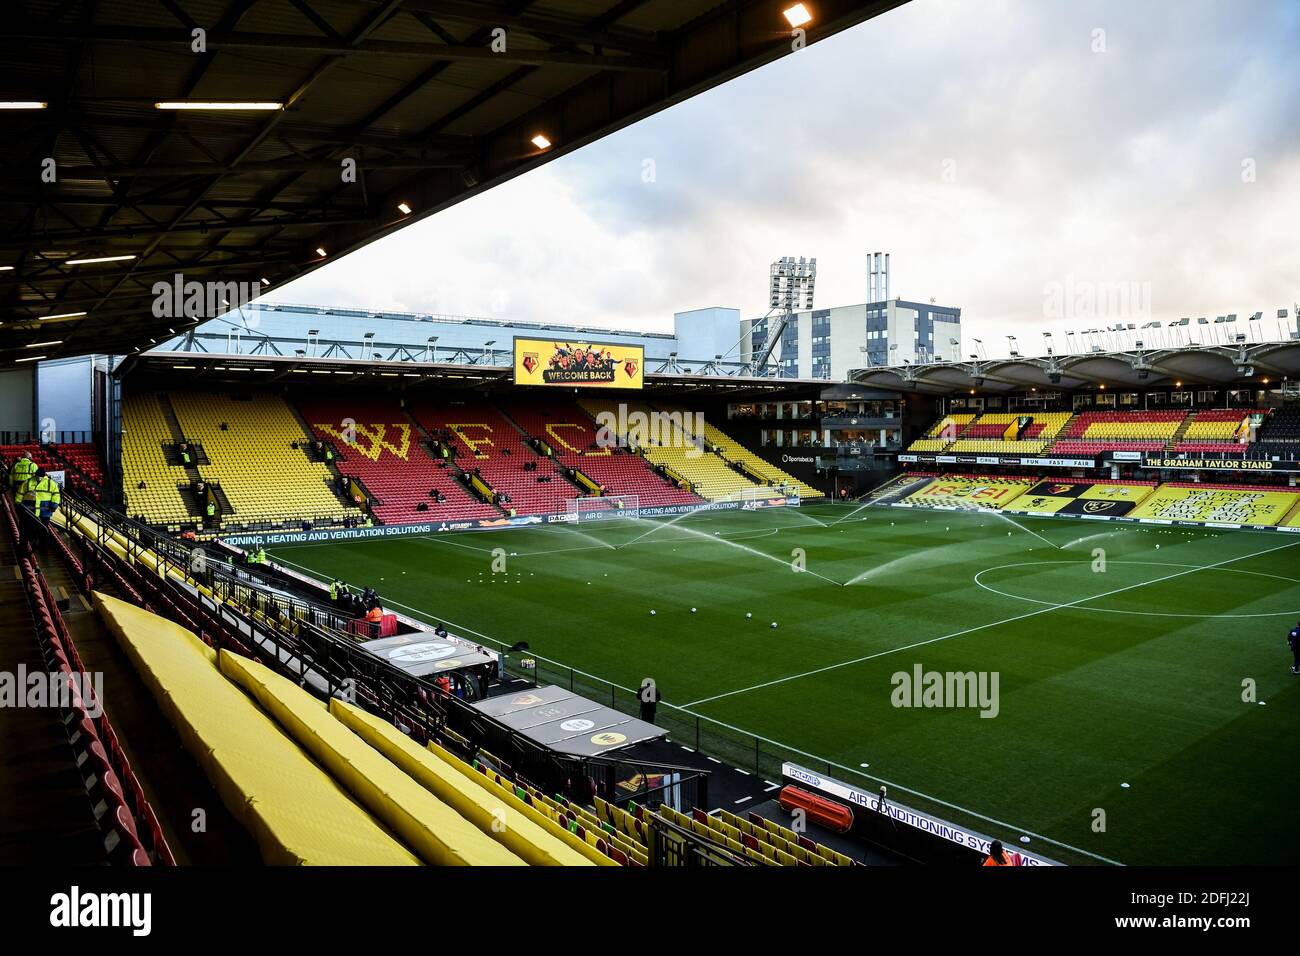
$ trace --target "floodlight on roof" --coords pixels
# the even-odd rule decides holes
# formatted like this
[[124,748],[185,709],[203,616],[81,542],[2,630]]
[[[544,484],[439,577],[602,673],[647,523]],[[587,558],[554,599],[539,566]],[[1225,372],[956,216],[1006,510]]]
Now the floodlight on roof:
[[549,138],[544,134],[539,132],[531,138],[530,142],[539,150],[544,150],[550,148],[552,144]]
[[792,29],[797,29],[806,25],[813,19],[811,13],[806,4],[801,2],[794,4],[783,11],[783,15]]

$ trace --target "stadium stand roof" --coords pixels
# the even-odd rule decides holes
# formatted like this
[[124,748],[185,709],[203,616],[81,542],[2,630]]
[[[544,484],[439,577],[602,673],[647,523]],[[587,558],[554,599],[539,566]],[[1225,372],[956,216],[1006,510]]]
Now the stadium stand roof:
[[[187,279],[277,286],[441,209],[792,51],[782,0],[201,0],[29,0],[7,13],[0,41],[0,100],[45,102],[44,110],[7,111],[0,160],[7,172],[0,199],[0,367],[38,358],[27,347],[42,341],[41,357],[128,352],[170,335],[178,321],[151,314],[152,284],[182,272]],[[805,33],[811,43],[900,5],[907,0],[818,0]],[[167,100],[284,103],[271,112],[169,110],[155,105]],[[341,162],[357,159],[357,184],[341,183]],[[507,30],[505,50],[488,47],[498,26]],[[206,52],[193,50],[197,28],[205,30]],[[111,262],[73,264],[116,255],[133,257]],[[530,141],[541,132],[553,145],[540,148]],[[41,178],[52,158],[55,181]]]
[[856,370],[851,377],[854,382],[878,388],[941,395],[972,391],[1009,392],[1033,388],[1071,390],[1095,388],[1156,388],[1182,385],[1247,385],[1300,377],[1300,341],[1231,345],[1198,346],[1071,355],[983,359],[952,363],[911,364]]
[[[182,380],[190,386],[215,387],[233,384],[248,387],[288,384],[345,385],[361,382],[398,385],[425,384],[452,390],[493,390],[513,386],[513,366],[396,360],[379,360],[257,354],[228,354],[185,352],[148,352],[129,356],[114,372],[120,377],[143,375]],[[825,380],[751,376],[742,374],[665,372],[646,371],[643,387],[661,397],[697,394],[723,394],[739,399],[806,391],[813,396],[829,385]],[[572,395],[567,389],[559,389],[556,394]]]

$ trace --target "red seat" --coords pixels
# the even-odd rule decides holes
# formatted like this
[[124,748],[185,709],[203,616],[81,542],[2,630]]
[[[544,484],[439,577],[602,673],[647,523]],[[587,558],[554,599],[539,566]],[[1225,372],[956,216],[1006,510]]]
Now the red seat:
[[[558,470],[555,462],[543,457],[526,444],[524,435],[495,407],[483,402],[460,404],[423,402],[414,404],[412,411],[417,420],[430,432],[443,434],[457,451],[456,464],[465,471],[477,470],[494,491],[508,496],[509,500],[503,507],[513,509],[520,515],[563,513],[567,507],[566,502],[580,493]],[[525,470],[526,465],[535,466],[535,470]]]
[[596,423],[586,411],[575,403],[518,403],[507,406],[507,412],[530,436],[541,440],[555,451],[557,461],[565,467],[578,469],[613,495],[637,495],[641,507],[699,504],[703,499],[689,491],[681,489],[655,471],[645,459],[633,452],[598,446]]
[[[470,522],[501,517],[499,510],[474,498],[460,483],[450,467],[435,460],[422,443],[424,437],[398,404],[378,398],[341,401],[315,398],[298,402],[301,411],[317,438],[332,444],[342,457],[335,462],[340,474],[356,477],[381,502],[374,507],[374,515],[384,524],[408,524],[430,522]],[[355,428],[355,445],[351,447],[340,437],[348,435],[343,422],[350,419]],[[430,493],[436,488],[446,500],[438,502]],[[420,504],[427,506],[425,512],[417,509]]]

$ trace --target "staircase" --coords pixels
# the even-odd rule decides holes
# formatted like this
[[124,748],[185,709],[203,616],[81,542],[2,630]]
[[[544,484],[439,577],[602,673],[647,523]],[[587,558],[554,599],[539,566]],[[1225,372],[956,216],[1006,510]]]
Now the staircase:
[[201,518],[205,517],[205,508],[199,501],[191,485],[178,483],[177,487],[178,493],[186,507],[188,515],[195,518]]
[[[317,440],[312,429],[297,406],[286,399],[285,404],[290,410],[295,420],[305,436],[302,440],[300,446],[311,461],[317,461],[311,457],[309,450],[313,441]],[[332,477],[331,488],[334,492],[336,497],[346,506],[355,508],[355,503],[350,501],[338,489],[337,481],[341,476],[337,463],[339,456],[339,451],[331,442],[321,441],[323,445],[327,444],[334,448],[335,456],[334,460],[321,460],[320,463],[325,464]]]
[[1187,430],[1194,419],[1194,413],[1189,412],[1179,425],[1171,439],[1164,447],[1164,452],[1168,454],[1172,453],[1175,446],[1184,439]]
[[[76,865],[102,865],[105,861],[103,840],[70,747],[65,727],[57,708],[7,707],[0,728],[0,803],[0,858],[9,864],[32,865],[54,861]],[[0,533],[0,612],[6,625],[0,628],[0,668],[16,676],[20,665],[28,675],[50,673],[41,653],[27,596],[19,576],[13,545],[7,534]]]
[[[187,439],[169,397],[164,393],[158,393],[157,397],[174,443],[179,443]],[[197,465],[211,463],[201,446],[191,444],[191,448],[194,453],[194,463],[184,468],[186,475],[192,481],[200,481],[202,477],[198,470]]]
[[217,500],[220,513],[223,518],[228,515],[236,513],[236,511],[219,484],[209,483],[209,487],[212,491]]

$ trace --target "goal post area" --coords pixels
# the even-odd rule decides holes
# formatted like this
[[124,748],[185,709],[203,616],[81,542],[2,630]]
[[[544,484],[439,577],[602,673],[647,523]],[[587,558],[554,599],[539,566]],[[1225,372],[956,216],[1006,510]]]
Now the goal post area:
[[639,495],[604,495],[568,499],[566,511],[571,522],[581,522],[597,520],[609,520],[625,518],[638,518],[640,514],[640,502]]

